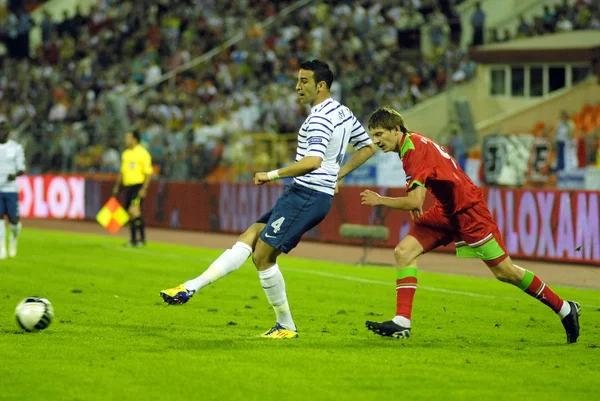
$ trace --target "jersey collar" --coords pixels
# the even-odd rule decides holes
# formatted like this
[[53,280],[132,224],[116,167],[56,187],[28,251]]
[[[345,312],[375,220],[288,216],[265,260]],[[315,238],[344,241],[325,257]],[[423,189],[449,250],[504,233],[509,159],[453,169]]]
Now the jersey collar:
[[331,97],[324,100],[324,101],[311,108],[310,113],[312,114],[323,109],[323,108],[329,104],[330,104],[334,101]]
[[402,158],[408,150],[415,149],[415,148],[414,144],[410,138],[411,134],[407,132],[408,133],[403,133],[403,136],[400,143],[400,158]]

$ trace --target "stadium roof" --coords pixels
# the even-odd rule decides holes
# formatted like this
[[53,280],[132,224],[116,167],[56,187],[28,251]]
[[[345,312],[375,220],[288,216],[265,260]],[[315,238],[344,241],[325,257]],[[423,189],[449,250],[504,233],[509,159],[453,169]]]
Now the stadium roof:
[[534,37],[493,44],[470,49],[469,53],[471,58],[475,61],[483,64],[500,63],[504,64],[514,62],[574,62],[589,61],[600,58],[600,32],[596,30],[582,30]]

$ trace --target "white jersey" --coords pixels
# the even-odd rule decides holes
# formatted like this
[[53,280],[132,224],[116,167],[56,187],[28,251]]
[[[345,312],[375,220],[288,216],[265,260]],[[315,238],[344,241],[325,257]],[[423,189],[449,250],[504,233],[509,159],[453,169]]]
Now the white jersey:
[[22,146],[13,140],[9,140],[5,143],[0,143],[0,192],[5,193],[17,193],[18,189],[16,180],[8,181],[7,178],[9,174],[14,174],[18,171],[25,171],[25,164],[24,151]]
[[298,143],[296,157],[296,162],[307,156],[321,157],[322,161],[320,168],[305,175],[293,178],[295,183],[333,196],[338,175],[349,142],[357,150],[372,143],[371,139],[349,108],[332,99],[328,99],[312,108],[310,114],[302,125],[298,135]]

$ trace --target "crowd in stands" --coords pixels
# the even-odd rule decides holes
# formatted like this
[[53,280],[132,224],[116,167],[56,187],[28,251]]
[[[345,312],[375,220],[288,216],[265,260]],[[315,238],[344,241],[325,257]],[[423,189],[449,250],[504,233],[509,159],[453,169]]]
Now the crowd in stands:
[[565,110],[561,111],[559,118],[554,121],[538,121],[531,130],[534,136],[546,138],[551,142],[553,158],[552,163],[552,169],[557,172],[583,168],[595,164],[600,168],[600,101],[595,104],[586,104],[579,110],[571,112]]
[[[0,0],[0,37],[7,50],[0,58],[0,113],[9,117],[20,142],[25,143],[30,171],[117,172],[123,132],[134,127],[139,129],[161,175],[175,180],[203,179],[218,165],[231,165],[240,160],[252,159],[256,169],[269,163],[268,144],[253,147],[247,133],[295,133],[308,111],[298,104],[294,89],[299,62],[317,57],[328,61],[336,74],[332,95],[347,104],[363,122],[375,106],[386,103],[403,110],[443,90],[451,83],[459,83],[474,77],[475,65],[459,47],[462,31],[457,4],[464,0],[356,0],[349,2],[319,0],[290,14],[271,27],[264,28],[259,24],[294,2],[288,0],[99,0],[86,16],[78,10],[72,15],[66,13],[58,22],[47,12],[39,25],[42,42],[31,52],[27,52],[32,21],[23,9],[4,7]],[[245,38],[207,62],[186,71],[169,80],[156,85],[162,74],[180,67],[241,32]],[[470,20],[475,29],[473,45],[482,43],[485,14],[478,8]],[[281,141],[276,150],[280,163],[290,162],[294,148]],[[430,40],[434,51],[425,57],[419,50],[421,39]],[[421,24],[430,22],[429,38],[419,38]],[[590,5],[589,23],[597,15]]]
[[576,30],[587,29],[600,30],[600,3],[596,0],[562,0],[562,2],[556,4],[552,7],[548,5],[544,6],[543,14],[535,16],[533,19],[528,21],[524,16],[520,16],[519,24],[515,32],[512,33],[506,29],[501,36],[497,29],[491,30],[490,43],[502,42],[516,39],[542,35],[550,33],[565,32]]
[[[27,144],[30,165],[52,170],[117,171],[122,132],[134,126],[139,129],[163,175],[176,179],[200,179],[216,164],[233,161],[247,150],[239,136],[241,132],[294,133],[308,112],[298,104],[294,89],[298,64],[305,59],[322,58],[328,61],[338,76],[332,89],[335,97],[347,103],[362,120],[378,104],[391,103],[402,110],[444,89],[450,79],[457,82],[471,78],[475,66],[455,45],[460,39],[460,24],[453,0],[357,0],[352,2],[318,1],[293,13],[271,28],[263,29],[258,23],[270,16],[276,15],[293,1],[245,0],[203,0],[201,4],[194,0],[100,0],[88,15],[66,13],[61,21],[55,21],[47,12],[40,24],[42,40],[33,55],[27,54],[25,44],[33,24],[23,10],[0,12],[0,35],[8,52],[0,60],[0,113],[8,115],[14,127],[23,127],[20,140]],[[151,85],[165,73],[212,49],[237,33],[245,33],[246,38],[207,63],[133,96],[127,96],[142,85]],[[430,58],[422,58],[419,51],[418,28],[425,20],[452,27],[452,47],[440,48]],[[431,40],[442,43],[433,32]]]

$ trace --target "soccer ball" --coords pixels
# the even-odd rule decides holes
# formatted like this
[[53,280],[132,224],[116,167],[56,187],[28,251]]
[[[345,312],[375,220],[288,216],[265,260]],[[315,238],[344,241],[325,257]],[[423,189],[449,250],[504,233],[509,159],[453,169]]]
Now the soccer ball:
[[50,324],[54,316],[53,308],[50,302],[46,298],[33,297],[29,297],[22,300],[17,306],[15,310],[15,315],[17,322],[22,329],[28,332],[36,332],[46,329]]

